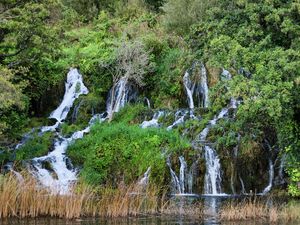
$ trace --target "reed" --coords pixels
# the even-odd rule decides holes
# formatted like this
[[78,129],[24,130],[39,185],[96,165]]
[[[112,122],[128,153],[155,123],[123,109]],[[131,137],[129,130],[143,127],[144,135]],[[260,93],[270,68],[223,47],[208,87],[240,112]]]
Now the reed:
[[[138,185],[134,184],[127,186],[121,184],[118,188],[104,187],[92,188],[86,185],[80,184],[75,185],[68,195],[51,194],[48,190],[42,189],[30,175],[23,175],[24,180],[18,180],[12,175],[0,176],[0,219],[4,218],[15,217],[21,218],[30,217],[32,218],[44,216],[48,216],[69,219],[84,217],[108,217],[112,218],[121,217],[145,215],[151,215],[184,216],[195,219],[201,219],[206,212],[204,205],[200,202],[196,204],[187,202],[183,199],[170,199],[157,188],[150,185],[146,188],[142,188]],[[274,204],[270,206],[266,201],[260,201],[255,198],[237,202],[230,202],[222,206],[219,212],[220,219],[224,221],[233,220],[255,220],[259,219],[271,222],[300,220],[300,202],[295,202],[284,205],[278,205]]]
[[141,190],[137,185],[123,186],[116,189],[107,188],[103,188],[99,191],[95,191],[89,187],[82,185],[73,188],[69,195],[52,194],[48,191],[39,187],[34,179],[29,176],[25,176],[25,179],[20,183],[14,176],[8,175],[1,180],[0,187],[0,218],[15,217],[23,218],[28,217],[50,216],[69,219],[87,216],[115,217],[130,216],[136,216],[142,214],[152,214],[157,213],[158,205],[157,189],[150,187],[145,190]]
[[300,220],[300,204],[296,202],[289,204],[285,204],[281,205],[274,203],[269,206],[268,201],[263,201],[255,199],[246,199],[240,202],[230,202],[224,205],[223,206],[220,211],[220,219],[224,221],[230,221],[253,220],[262,220],[271,222],[275,222],[284,221],[284,222],[291,221],[295,221]]

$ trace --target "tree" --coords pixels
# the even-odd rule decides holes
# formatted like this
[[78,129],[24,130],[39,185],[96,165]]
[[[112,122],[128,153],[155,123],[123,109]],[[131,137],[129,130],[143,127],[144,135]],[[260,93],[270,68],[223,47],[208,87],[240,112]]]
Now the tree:
[[[260,1],[244,0],[242,1],[225,1],[209,12],[210,16],[208,20],[199,22],[194,28],[194,32],[191,37],[191,41],[201,57],[207,60],[209,66],[228,68],[233,72],[233,79],[226,83],[227,94],[216,88],[213,94],[215,99],[218,99],[219,103],[233,96],[242,99],[242,103],[239,107],[236,119],[237,130],[243,135],[248,136],[262,144],[266,139],[276,151],[271,154],[279,157],[283,154],[287,154],[286,170],[291,178],[289,190],[295,196],[300,196],[300,191],[296,186],[299,181],[299,163],[300,159],[299,150],[299,132],[300,124],[298,119],[300,114],[299,105],[300,47],[299,42],[300,28],[299,24],[300,12],[300,4],[293,1]],[[222,107],[215,101],[214,107]]]
[[114,112],[118,111],[119,99],[116,99],[116,89],[119,84],[122,80],[123,84],[117,95],[122,96],[124,94],[127,83],[131,82],[135,84],[141,88],[144,84],[143,80],[146,73],[150,71],[152,67],[150,60],[149,52],[146,51],[144,46],[142,42],[138,41],[131,41],[133,42],[123,40],[120,45],[116,48],[113,61],[109,64],[101,64],[109,69],[112,75],[113,85],[111,90],[110,107],[108,114],[109,120],[111,120]]
[[22,93],[22,85],[18,85],[13,83],[13,81],[16,71],[10,70],[5,67],[0,66],[0,110],[0,143],[5,142],[5,140],[9,135],[11,130],[18,130],[21,125],[22,124],[14,123],[10,120],[17,120],[14,122],[18,122],[16,117],[15,112],[21,112],[25,110],[27,105],[25,100],[25,96]]
[[0,2],[0,53],[1,83],[1,97],[3,101],[1,111],[2,132],[4,129],[7,137],[11,137],[12,143],[15,137],[22,131],[21,126],[26,120],[24,119],[27,107],[33,105],[28,104],[28,99],[32,102],[39,102],[42,95],[54,84],[58,82],[60,74],[55,72],[55,61],[60,52],[57,39],[58,35],[57,29],[55,28],[54,23],[58,23],[60,10],[59,9],[59,1],[55,0],[26,0],[22,1],[16,0],[6,0]]
[[189,31],[190,27],[194,24],[202,20],[206,15],[207,8],[208,9],[216,4],[217,0],[167,0],[165,4],[163,5],[162,10],[165,12],[163,20],[165,27],[169,30],[175,31],[180,34],[183,34]]

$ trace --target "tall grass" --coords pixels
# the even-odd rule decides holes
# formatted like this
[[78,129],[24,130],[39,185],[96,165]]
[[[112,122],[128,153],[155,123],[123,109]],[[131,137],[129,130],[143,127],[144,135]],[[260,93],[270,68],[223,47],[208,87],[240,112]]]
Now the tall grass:
[[157,190],[151,187],[143,191],[135,185],[127,187],[120,187],[117,189],[103,188],[99,191],[95,192],[96,191],[84,185],[78,186],[71,191],[69,195],[55,195],[51,194],[46,190],[39,187],[35,181],[35,180],[27,176],[22,183],[16,180],[13,176],[9,175],[0,180],[0,218],[17,217],[21,218],[28,217],[50,216],[70,219],[88,216],[119,217],[120,216],[135,216],[141,214],[152,214],[157,212],[158,206]]
[[[84,217],[118,217],[148,215],[165,215],[170,216],[177,215],[186,216],[190,218],[198,219],[202,218],[205,213],[203,204],[192,204],[188,203],[183,199],[171,200],[158,189],[150,185],[146,189],[134,184],[129,186],[121,185],[117,188],[103,187],[97,189],[81,184],[75,185],[69,195],[54,195],[39,186],[33,178],[25,175],[23,181],[19,181],[12,175],[0,176],[0,218],[19,217],[17,218],[48,216],[70,219]],[[224,221],[233,220],[256,220],[260,219],[272,222],[300,220],[300,202],[295,202],[284,205],[266,204],[266,201],[260,201],[254,198],[238,202],[230,202],[222,206],[219,212],[220,219]]]
[[271,222],[285,221],[283,222],[300,220],[300,203],[296,202],[288,204],[282,204],[284,205],[276,204],[273,200],[272,204],[268,204],[268,201],[263,201],[255,198],[253,199],[246,199],[240,202],[230,202],[224,205],[223,206],[220,211],[220,220],[229,220],[233,221],[244,220],[263,220]]

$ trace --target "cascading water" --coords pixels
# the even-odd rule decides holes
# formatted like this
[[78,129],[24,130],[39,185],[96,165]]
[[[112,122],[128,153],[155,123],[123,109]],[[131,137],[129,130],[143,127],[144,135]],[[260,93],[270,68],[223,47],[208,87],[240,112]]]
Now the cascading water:
[[[67,159],[65,155],[66,150],[69,144],[75,139],[82,138],[83,134],[89,132],[89,126],[83,130],[75,132],[70,138],[66,138],[59,136],[59,133],[55,133],[60,137],[55,140],[54,146],[54,150],[47,155],[46,156],[34,158],[31,160],[32,164],[31,171],[38,179],[41,183],[43,185],[50,188],[53,193],[67,194],[71,183],[76,180],[76,171],[68,168],[66,164]],[[67,76],[67,81],[65,85],[65,92],[64,97],[61,103],[58,108],[51,113],[50,118],[54,118],[58,121],[54,125],[50,126],[45,126],[41,128],[41,133],[49,131],[54,131],[58,128],[61,123],[67,116],[76,98],[77,98],[82,94],[87,94],[88,90],[83,83],[81,74],[79,74],[78,70],[71,68]]]
[[193,95],[195,87],[195,86],[194,82],[193,84],[190,78],[190,75],[188,71],[186,71],[184,76],[183,77],[183,83],[187,94],[188,100],[189,108],[192,109],[194,108],[194,104]]
[[148,167],[147,171],[144,173],[143,177],[139,180],[138,184],[145,187],[146,186],[147,186],[149,182],[149,178],[151,170],[151,167]]
[[187,168],[187,164],[183,156],[181,156],[179,157],[180,165],[180,173],[179,180],[181,189],[181,193],[185,193],[185,181],[187,170],[186,172]]
[[205,146],[205,153],[206,165],[205,184],[204,188],[205,192],[205,194],[211,194],[216,195],[221,193],[221,181],[222,181],[220,172],[221,170],[220,161],[218,156],[215,150],[208,146]]
[[84,84],[83,83],[82,76],[78,71],[76,68],[71,68],[67,76],[67,81],[65,84],[65,93],[62,101],[58,108],[56,109],[51,113],[49,118],[53,118],[60,122],[65,119],[76,98],[77,98],[82,94],[88,94],[88,90]]
[[193,181],[195,174],[196,166],[198,162],[198,160],[196,160],[190,168],[188,171],[187,161],[186,163],[184,156],[180,156],[179,158],[180,166],[179,172],[179,176],[178,177],[172,168],[169,158],[167,160],[167,164],[170,170],[171,177],[172,181],[173,192],[179,195],[189,195],[193,193]]
[[203,63],[201,65],[201,82],[200,84],[202,96],[202,103],[201,105],[206,108],[207,106],[208,108],[209,102],[209,97],[208,93],[209,91],[207,83],[207,72],[205,67]]
[[271,190],[273,182],[274,176],[274,166],[272,161],[270,157],[268,161],[269,165],[269,180],[268,184],[264,189],[262,193],[263,195],[268,193]]
[[188,114],[189,111],[187,110],[178,110],[175,114],[175,120],[173,124],[167,127],[167,130],[170,130],[179,125],[183,123],[184,123],[185,119],[185,118]]
[[121,108],[125,106],[125,104],[136,98],[136,93],[126,77],[123,77],[119,79],[119,81],[110,89],[109,94],[106,105],[107,105],[107,109],[108,117],[112,117],[111,116],[114,112],[118,112]]
[[171,163],[169,158],[167,158],[167,164],[170,170],[172,185],[173,192],[180,194],[182,194],[182,191],[179,179],[174,171],[173,171]]
[[[94,115],[90,120],[89,124],[85,129],[76,132],[69,138],[61,137],[58,132],[56,134],[60,137],[55,140],[54,146],[54,150],[45,156],[32,159],[31,172],[37,177],[41,184],[49,188],[53,193],[64,194],[68,194],[71,184],[77,179],[76,175],[77,171],[68,167],[67,162],[68,158],[65,156],[67,148],[74,140],[82,138],[84,134],[89,132],[91,125],[98,121],[105,121],[111,112],[117,112],[129,101],[135,98],[136,93],[125,78],[121,78],[114,88],[111,89],[107,103],[107,112]],[[82,76],[79,74],[77,69],[70,69],[65,87],[66,87],[64,97],[58,108],[51,113],[50,118],[55,118],[57,121],[54,125],[41,127],[41,133],[49,131],[55,131],[67,116],[75,100],[79,95],[88,93],[87,88],[83,85]]]
[[141,125],[139,126],[142,128],[156,127],[160,127],[159,126],[158,120],[164,115],[164,111],[159,111],[155,113],[154,112],[153,118],[151,120],[147,121],[143,121]]
[[236,100],[232,98],[229,106],[222,109],[218,115],[213,118],[215,119],[210,120],[208,124],[202,131],[199,135],[198,138],[200,142],[204,144],[204,154],[206,162],[206,168],[205,181],[204,188],[205,194],[207,194],[218,195],[222,193],[221,184],[222,179],[221,178],[221,169],[220,160],[215,150],[207,143],[206,139],[209,132],[210,128],[216,124],[218,120],[223,118],[227,115],[230,108],[236,109],[237,105],[238,104]]
[[[207,72],[205,67],[203,63],[200,63],[196,62],[191,69],[186,71],[183,77],[183,82],[187,96],[187,98],[188,104],[190,109],[194,109],[195,105],[194,99],[196,99],[198,104],[198,106],[207,107],[208,107],[209,103],[209,91],[207,81]],[[194,71],[197,71],[194,73],[197,73],[193,80],[192,81],[191,77]]]

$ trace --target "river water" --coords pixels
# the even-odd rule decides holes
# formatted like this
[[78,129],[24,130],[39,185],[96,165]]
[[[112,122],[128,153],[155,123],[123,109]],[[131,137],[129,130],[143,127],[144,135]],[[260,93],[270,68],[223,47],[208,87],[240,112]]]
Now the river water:
[[[90,218],[80,219],[69,220],[54,218],[48,218],[28,219],[24,219],[20,220],[16,219],[0,220],[0,225],[102,225],[106,224],[111,225],[136,225],[141,224],[146,225],[159,224],[159,225],[176,224],[181,225],[186,224],[193,225],[191,224],[210,225],[217,225],[221,224],[228,225],[272,225],[276,224],[276,223],[261,222],[253,221],[248,221],[226,222],[221,222],[207,221],[177,217],[161,217],[159,216],[155,217],[139,217],[137,218],[133,217],[114,219],[88,219]],[[296,225],[300,223],[277,223],[278,224]]]

